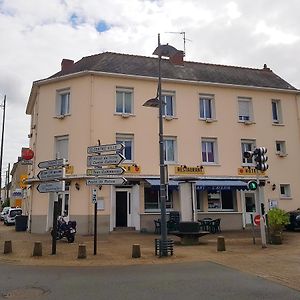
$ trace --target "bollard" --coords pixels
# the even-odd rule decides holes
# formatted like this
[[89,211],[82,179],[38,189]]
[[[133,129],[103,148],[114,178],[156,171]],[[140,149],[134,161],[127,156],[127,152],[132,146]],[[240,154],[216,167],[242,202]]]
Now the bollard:
[[38,241],[34,243],[33,254],[33,256],[42,256],[42,242]]
[[86,245],[84,244],[79,244],[78,251],[78,259],[85,259],[87,257],[86,250]]
[[217,241],[217,251],[223,251],[227,250],[225,248],[225,240],[224,236],[218,236]]
[[4,254],[7,254],[12,253],[12,242],[10,239],[9,241],[5,241],[4,244]]
[[140,246],[139,244],[133,244],[132,247],[132,258],[139,258],[141,257],[141,253]]

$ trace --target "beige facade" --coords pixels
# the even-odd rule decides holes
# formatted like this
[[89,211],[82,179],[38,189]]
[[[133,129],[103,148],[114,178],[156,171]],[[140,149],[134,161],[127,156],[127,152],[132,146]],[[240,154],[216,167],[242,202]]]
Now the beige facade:
[[[59,195],[62,210],[67,210],[69,218],[77,220],[79,233],[92,233],[93,224],[92,187],[97,189],[98,205],[98,226],[100,232],[112,230],[116,227],[133,227],[137,230],[154,231],[153,219],[159,218],[159,206],[155,203],[157,195],[157,180],[159,176],[158,109],[143,106],[145,101],[155,96],[157,88],[156,76],[123,74],[104,71],[75,72],[35,82],[32,89],[26,112],[31,115],[31,135],[30,146],[35,153],[34,162],[30,170],[31,186],[29,190],[31,232],[46,232],[52,225],[53,202],[58,195],[54,193],[38,193],[38,163],[60,157],[66,157],[69,163],[67,191]],[[265,183],[261,193],[266,206],[276,205],[288,211],[300,207],[299,167],[298,154],[300,150],[299,97],[298,90],[227,83],[207,82],[166,78],[163,73],[162,90],[170,110],[164,120],[164,133],[169,177],[172,181],[168,210],[180,211],[183,220],[196,220],[207,216],[222,218],[221,229],[240,229],[250,221],[251,205],[258,207],[257,194],[246,189],[245,182],[256,177],[254,164],[243,161],[242,153],[248,146],[267,147],[270,168],[263,174],[259,174],[261,181]],[[101,188],[86,186],[87,147],[97,145],[99,139],[102,145],[128,140],[129,160],[122,164],[128,168],[124,176],[129,181],[123,186],[105,186]],[[207,187],[202,185],[201,180],[212,185]],[[130,106],[131,112],[125,111]]]

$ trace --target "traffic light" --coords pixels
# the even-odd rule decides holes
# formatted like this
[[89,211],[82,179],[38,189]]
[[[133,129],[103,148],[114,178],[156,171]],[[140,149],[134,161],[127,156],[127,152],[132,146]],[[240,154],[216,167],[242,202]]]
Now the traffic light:
[[249,181],[248,181],[247,185],[248,189],[253,191],[257,189],[258,187],[258,182],[255,180],[251,180]]
[[249,159],[253,157],[254,153],[253,151],[246,151],[243,153],[243,157],[247,159]]
[[269,167],[267,163],[268,158],[266,154],[267,152],[267,148],[265,147],[259,147],[255,149],[253,155],[254,155],[254,159],[256,163],[256,169],[262,171],[266,171],[268,168]]

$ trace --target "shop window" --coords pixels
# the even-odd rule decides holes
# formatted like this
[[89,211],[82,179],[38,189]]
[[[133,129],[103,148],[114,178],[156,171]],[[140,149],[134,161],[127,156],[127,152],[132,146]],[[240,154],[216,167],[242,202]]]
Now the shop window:
[[232,211],[235,209],[236,205],[236,194],[231,191],[214,191],[212,192],[208,192],[208,210],[223,210]]
[[[156,211],[160,210],[160,201],[159,194],[160,194],[158,189],[156,189],[149,187],[145,187],[144,190],[144,205],[145,211]],[[168,193],[168,198],[166,201],[166,209],[173,209],[173,191],[169,190]]]
[[198,191],[197,189],[196,194],[196,209],[199,211],[203,211],[204,209],[204,193],[202,191]]

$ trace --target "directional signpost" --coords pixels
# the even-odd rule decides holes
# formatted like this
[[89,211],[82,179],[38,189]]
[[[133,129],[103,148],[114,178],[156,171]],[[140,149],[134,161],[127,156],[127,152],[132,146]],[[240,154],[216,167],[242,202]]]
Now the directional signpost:
[[[64,182],[65,174],[65,167],[67,164],[67,160],[63,158],[59,159],[40,162],[37,167],[46,170],[41,170],[36,176],[42,181],[38,184],[37,189],[40,193],[59,192],[65,192],[65,180]],[[54,201],[53,214],[53,222],[52,245],[52,254],[56,254],[56,245],[57,225],[57,221],[58,201]]]
[[[116,167],[126,158],[121,154],[115,152],[123,150],[125,146],[121,143],[101,145],[99,140],[99,145],[95,146],[91,146],[87,148],[87,153],[92,155],[87,157],[87,167],[95,167],[92,169],[87,169],[86,174],[91,177],[86,180],[86,185],[96,185],[100,186],[105,185],[121,185],[127,182],[124,177],[116,177],[116,175],[122,175],[125,171],[125,169],[121,167]],[[94,256],[97,252],[97,190],[93,188],[92,193],[92,203],[94,203]]]

